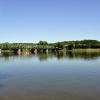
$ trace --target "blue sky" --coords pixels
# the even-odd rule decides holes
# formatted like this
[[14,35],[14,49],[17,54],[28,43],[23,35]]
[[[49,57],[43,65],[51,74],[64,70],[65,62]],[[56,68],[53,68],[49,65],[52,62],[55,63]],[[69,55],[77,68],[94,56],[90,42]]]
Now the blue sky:
[[70,40],[92,39],[95,39],[100,40],[100,0],[0,0],[0,42],[37,42],[41,40],[45,40],[49,42],[61,41]]

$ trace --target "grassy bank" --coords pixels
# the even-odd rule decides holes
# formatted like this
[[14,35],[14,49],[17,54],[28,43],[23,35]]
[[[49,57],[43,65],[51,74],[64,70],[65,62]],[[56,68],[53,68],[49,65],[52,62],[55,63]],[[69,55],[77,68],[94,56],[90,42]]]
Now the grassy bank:
[[[63,50],[59,50],[59,52],[74,52],[79,53],[84,52],[82,53],[86,52],[89,53],[90,52],[91,53],[96,52],[100,52],[100,49],[74,49],[70,50],[62,49]],[[13,51],[11,50],[2,50],[2,53],[6,53],[5,52],[9,53],[13,53]]]
[[2,54],[4,52],[12,53],[14,51],[10,50],[2,50]]
[[70,51],[77,52],[88,52],[86,53],[93,52],[100,52],[100,49],[74,49]]
[[91,52],[100,52],[100,49],[76,49],[68,50],[62,49],[64,50],[60,50],[58,51],[65,52],[85,52],[89,53],[89,52],[93,53]]

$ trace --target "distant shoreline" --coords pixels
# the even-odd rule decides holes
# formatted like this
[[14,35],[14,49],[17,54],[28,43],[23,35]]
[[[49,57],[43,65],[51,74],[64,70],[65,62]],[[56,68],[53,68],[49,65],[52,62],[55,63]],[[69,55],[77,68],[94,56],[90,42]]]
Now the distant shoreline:
[[[89,48],[87,49],[79,49],[67,50],[61,49],[63,50],[58,50],[58,52],[70,52],[83,53],[87,53],[100,52],[100,48],[94,49]],[[12,50],[2,50],[2,53],[14,53],[14,51]],[[22,51],[25,52],[27,51]],[[29,52],[28,50],[27,52]]]
[[16,53],[20,52],[18,53],[23,52],[30,52],[34,53],[43,52],[47,53],[50,52],[65,51],[69,51],[80,52],[92,52],[96,51],[96,52],[98,51],[99,53],[100,49],[100,41],[94,40],[83,40],[79,41],[65,41],[53,43],[49,43],[46,41],[40,41],[37,43],[11,43],[5,42],[7,43],[1,43],[0,46],[0,52],[18,52]]

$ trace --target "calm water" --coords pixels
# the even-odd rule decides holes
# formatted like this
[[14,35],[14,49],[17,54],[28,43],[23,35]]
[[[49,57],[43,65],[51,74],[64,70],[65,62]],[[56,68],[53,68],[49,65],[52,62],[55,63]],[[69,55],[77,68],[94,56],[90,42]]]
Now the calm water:
[[65,54],[61,53],[57,54],[42,54],[26,56],[20,56],[9,54],[2,54],[0,57],[0,100],[100,100],[100,54],[96,53],[72,53],[70,52]]

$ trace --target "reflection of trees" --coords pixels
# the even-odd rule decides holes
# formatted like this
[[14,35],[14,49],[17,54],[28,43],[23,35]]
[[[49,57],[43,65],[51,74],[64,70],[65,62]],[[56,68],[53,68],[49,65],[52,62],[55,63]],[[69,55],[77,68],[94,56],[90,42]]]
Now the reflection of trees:
[[66,57],[71,58],[76,58],[89,59],[95,59],[100,56],[100,52],[66,52]]
[[8,58],[14,55],[17,55],[11,52],[2,52],[0,55],[0,57],[4,57],[4,59],[8,61],[10,59]]
[[63,52],[57,52],[56,55],[57,58],[59,59],[63,58],[64,55]]
[[41,53],[37,55],[40,61],[43,61],[48,59],[48,55],[46,54]]
[[[53,58],[51,57],[59,59],[65,58],[66,60],[66,58],[71,59],[81,59],[79,58],[83,59],[87,59],[85,60],[90,59],[95,59],[100,56],[100,52],[95,52],[97,51],[93,52],[89,52],[85,51],[84,52],[80,51],[81,52],[77,51],[78,52],[74,51],[65,51],[67,52],[63,51],[59,51],[55,52],[52,52],[47,54],[45,53],[40,53],[36,55],[36,58],[37,56],[40,61],[48,60],[48,58]],[[0,56],[4,58],[5,60],[9,60],[12,56],[14,60],[14,57],[16,61],[16,57],[21,58],[28,58],[35,57],[35,56],[31,54],[29,55],[25,55],[27,56],[23,55],[17,56],[16,54],[9,52],[5,52],[1,54],[0,55]]]
[[38,57],[40,61],[47,60],[49,58],[53,57],[59,59],[63,59],[61,58],[67,59],[65,58],[70,59],[85,59],[86,60],[91,59],[95,59],[99,57],[100,57],[100,52],[78,52],[69,51],[65,52],[61,52],[51,53],[47,55],[48,54],[38,54],[37,57]]
[[15,55],[14,53],[10,52],[2,52],[0,55],[0,56],[7,57]]

